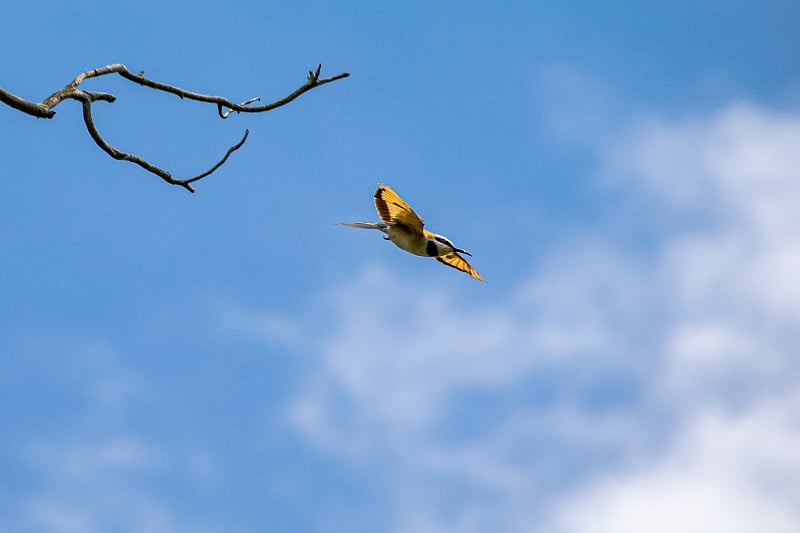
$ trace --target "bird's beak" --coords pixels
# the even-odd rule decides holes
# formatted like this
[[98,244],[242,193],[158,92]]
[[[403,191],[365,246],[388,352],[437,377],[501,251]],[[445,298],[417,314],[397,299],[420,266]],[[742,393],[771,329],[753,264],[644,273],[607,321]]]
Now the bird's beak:
[[472,257],[472,254],[471,254],[465,250],[456,248],[455,251],[466,255]]

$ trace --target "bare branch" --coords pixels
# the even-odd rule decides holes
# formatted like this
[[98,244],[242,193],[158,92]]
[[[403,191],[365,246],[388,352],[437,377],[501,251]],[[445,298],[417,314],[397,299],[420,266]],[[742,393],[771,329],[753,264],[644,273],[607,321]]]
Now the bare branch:
[[81,83],[87,79],[115,73],[137,84],[177,95],[179,98],[217,104],[220,116],[224,115],[221,108],[227,108],[232,112],[242,112],[255,113],[266,112],[289,103],[304,93],[316,87],[348,77],[350,73],[343,73],[327,78],[320,79],[321,64],[314,73],[309,71],[306,83],[285,97],[268,104],[260,106],[248,107],[250,103],[260,100],[260,97],[253,98],[241,104],[237,104],[230,100],[220,96],[208,95],[185,90],[174,86],[146,78],[143,72],[134,74],[121,64],[114,64],[84,72],[79,75],[69,84],[46,99],[42,104],[49,108],[53,107],[65,98],[67,93],[76,89]]
[[87,79],[115,73],[137,84],[177,95],[181,98],[207,103],[216,104],[219,116],[224,119],[232,113],[255,113],[266,112],[289,103],[304,93],[314,88],[350,76],[346,72],[327,78],[320,78],[321,65],[314,71],[309,71],[306,82],[290,94],[269,104],[254,106],[249,105],[260,100],[259,96],[237,104],[224,97],[191,92],[174,86],[146,78],[143,71],[135,75],[122,64],[113,64],[81,73],[67,85],[38,104],[19,97],[0,87],[0,101],[20,111],[39,118],[51,118],[56,114],[52,109],[65,99],[79,100],[82,105],[84,122],[91,137],[99,147],[115,159],[129,161],[158,176],[168,183],[181,186],[194,193],[190,184],[211,174],[227,161],[228,157],[243,145],[249,134],[247,130],[239,143],[231,147],[222,159],[209,170],[194,177],[182,180],[173,178],[170,173],[135,155],[120,151],[107,143],[99,133],[94,124],[91,111],[91,104],[98,101],[114,102],[116,98],[112,94],[84,91],[79,89],[80,84]]
[[184,187],[190,192],[195,192],[190,184],[214,172],[227,160],[231,153],[239,149],[245,142],[249,133],[248,129],[239,143],[230,148],[223,158],[209,170],[197,176],[187,179],[175,179],[169,172],[158,167],[136,155],[124,152],[108,144],[100,134],[95,125],[93,120],[91,106],[94,101],[101,100],[113,102],[113,96],[101,93],[93,93],[77,90],[68,94],[68,98],[79,100],[82,104],[84,122],[90,135],[97,145],[114,159],[129,161],[158,176],[168,183]]
[[183,184],[188,187],[188,184],[203,178],[209,175],[218,169],[222,165],[223,165],[231,154],[242,146],[248,138],[249,130],[246,129],[242,139],[235,145],[230,147],[221,160],[212,167],[212,168],[205,172],[192,178],[186,179]]
[[0,87],[0,101],[8,105],[13,108],[38,118],[51,118],[54,116],[55,112],[43,104],[34,103],[23,99],[11,93]]

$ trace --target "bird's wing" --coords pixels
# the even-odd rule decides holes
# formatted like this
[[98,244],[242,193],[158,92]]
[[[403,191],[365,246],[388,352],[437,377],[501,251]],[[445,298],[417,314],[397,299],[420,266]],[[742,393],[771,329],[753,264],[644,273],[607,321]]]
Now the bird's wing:
[[374,198],[376,209],[382,221],[388,224],[398,223],[403,224],[421,233],[424,223],[422,218],[414,212],[408,204],[400,198],[398,194],[390,187],[384,184],[380,184],[374,194]]
[[443,256],[436,256],[435,259],[441,263],[469,274],[472,278],[480,281],[485,282],[484,278],[459,254],[456,252]]

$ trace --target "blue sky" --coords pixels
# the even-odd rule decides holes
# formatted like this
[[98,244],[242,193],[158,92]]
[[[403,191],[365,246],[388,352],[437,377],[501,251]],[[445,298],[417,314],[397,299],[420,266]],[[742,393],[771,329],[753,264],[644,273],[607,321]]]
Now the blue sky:
[[[117,102],[94,104],[95,122],[108,141],[187,178],[209,167],[249,128],[251,138],[217,173],[197,183],[194,195],[102,153],[86,134],[76,102],[63,102],[51,121],[0,108],[0,174],[2,181],[0,297],[0,530],[29,532],[454,531],[615,532],[669,531],[794,532],[800,520],[800,367],[798,361],[800,237],[800,158],[800,8],[784,2],[674,3],[657,7],[625,3],[366,3],[362,5],[166,2],[151,6],[83,3],[8,6],[0,26],[0,87],[39,102],[83,70],[118,62],[160,81],[237,100],[280,98],[304,82],[306,72],[321,62],[323,76],[349,71],[351,78],[326,85],[271,113],[218,119],[215,109],[106,77],[88,81],[85,88],[114,93]],[[378,182],[389,183],[438,231],[469,251],[488,284],[401,251],[372,233],[337,227],[335,222],[376,219],[371,195]]]

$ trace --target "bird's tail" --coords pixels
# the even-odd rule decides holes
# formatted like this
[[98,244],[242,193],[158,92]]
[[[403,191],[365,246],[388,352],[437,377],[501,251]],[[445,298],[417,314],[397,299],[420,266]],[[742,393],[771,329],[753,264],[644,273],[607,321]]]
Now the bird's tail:
[[388,226],[383,222],[354,222],[350,223],[338,223],[338,225],[357,228],[366,229],[375,229],[381,231],[385,233]]

